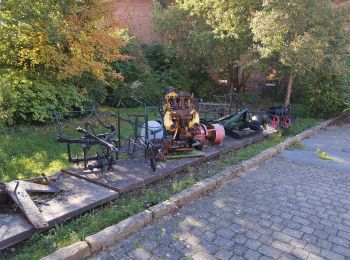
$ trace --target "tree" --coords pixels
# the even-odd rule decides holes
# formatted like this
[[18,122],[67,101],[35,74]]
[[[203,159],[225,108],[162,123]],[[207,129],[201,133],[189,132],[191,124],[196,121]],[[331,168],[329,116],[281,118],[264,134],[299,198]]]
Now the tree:
[[[213,67],[218,71],[225,71],[228,79],[231,95],[235,87],[239,91],[242,85],[240,81],[241,69],[246,69],[246,65],[251,63],[243,63],[248,60],[247,56],[251,57],[254,52],[252,48],[253,39],[249,23],[251,15],[260,7],[260,0],[233,0],[229,1],[219,0],[198,1],[192,0],[180,0],[158,16],[163,18],[160,23],[163,28],[161,36],[167,31],[166,37],[167,42],[174,46],[174,45],[185,54],[188,60],[196,59],[208,66]],[[241,78],[247,79],[247,76]],[[176,22],[169,22],[174,20]]]
[[0,0],[0,125],[4,124],[8,125],[23,122],[45,122],[52,119],[52,109],[57,109],[61,111],[76,110],[103,101],[107,94],[107,83],[111,82],[111,76],[120,79],[120,75],[114,71],[110,65],[113,60],[124,60],[128,56],[120,54],[120,48],[125,42],[121,36],[118,27],[118,21],[112,17],[111,1],[103,0]]
[[251,23],[251,28],[260,53],[263,60],[267,60],[272,63],[283,73],[288,77],[287,89],[285,99],[285,106],[289,105],[293,82],[295,76],[313,72],[322,66],[326,60],[331,65],[339,61],[339,53],[330,53],[329,49],[335,40],[335,34],[338,33],[341,27],[337,11],[333,8],[330,0],[287,0],[283,1],[275,0],[264,0],[262,10],[256,12]]
[[109,1],[87,0],[59,0],[55,1],[43,0],[2,0],[0,4],[0,36],[2,40],[0,44],[0,64],[4,67],[10,67],[16,69],[32,70],[38,72],[50,73],[62,79],[80,75],[85,72],[89,72],[98,78],[103,80],[106,72],[113,74],[108,64],[109,62],[126,58],[118,51],[124,43],[123,39],[118,35],[118,23],[110,14],[111,7]]
[[182,9],[177,5],[173,5],[165,9],[160,9],[155,12],[154,17],[155,29],[162,37],[163,41],[168,48],[168,51],[175,55],[189,71],[189,74],[193,76],[191,81],[190,92],[198,94],[198,89],[196,89],[200,80],[199,78],[204,76],[202,72],[207,65],[213,61],[213,53],[215,53],[214,49],[217,44],[211,29],[203,20],[198,17],[194,17],[190,16],[188,11]]

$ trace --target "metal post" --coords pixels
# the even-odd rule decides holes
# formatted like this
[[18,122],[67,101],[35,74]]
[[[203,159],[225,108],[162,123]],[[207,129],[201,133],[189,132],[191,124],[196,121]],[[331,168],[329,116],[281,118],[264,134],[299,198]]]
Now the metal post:
[[118,134],[118,147],[120,150],[121,146],[121,118],[120,113],[118,110],[117,121],[117,126],[118,130],[117,128]]
[[149,145],[149,139],[148,126],[149,128],[148,123],[148,116],[149,115],[145,114],[145,139],[144,141],[147,146],[147,149],[145,149],[144,155],[146,159],[147,154],[147,150]]
[[145,141],[148,141],[149,140],[148,125],[148,116],[146,113],[145,118]]
[[133,149],[133,153],[134,155],[136,146],[135,144],[137,141],[138,135],[137,137],[138,125],[138,116],[135,116],[134,131],[134,142]]

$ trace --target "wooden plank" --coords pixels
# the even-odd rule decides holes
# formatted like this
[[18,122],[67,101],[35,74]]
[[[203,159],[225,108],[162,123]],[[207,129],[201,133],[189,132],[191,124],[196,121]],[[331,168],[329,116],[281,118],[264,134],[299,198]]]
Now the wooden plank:
[[[118,197],[119,194],[116,192],[66,174],[58,174],[50,175],[50,179],[55,179],[55,185],[63,191],[54,196],[45,196],[39,200],[43,201],[37,206],[42,216],[49,223],[49,228],[70,218],[78,216],[82,213],[92,209],[101,205]],[[42,230],[36,230],[20,212],[14,214],[9,211],[3,210],[2,205],[0,207],[0,250],[1,250],[28,238],[34,233]]]
[[44,185],[31,182],[21,181],[21,184],[20,184],[27,192],[31,192],[48,193],[55,193],[59,192],[59,189],[56,187],[49,185]]
[[48,227],[49,225],[47,221],[43,218],[39,210],[33,201],[30,197],[26,190],[26,186],[22,185],[22,181],[13,181],[9,183],[4,184],[8,194],[12,199],[19,207],[23,213],[34,227],[37,229],[43,229]]

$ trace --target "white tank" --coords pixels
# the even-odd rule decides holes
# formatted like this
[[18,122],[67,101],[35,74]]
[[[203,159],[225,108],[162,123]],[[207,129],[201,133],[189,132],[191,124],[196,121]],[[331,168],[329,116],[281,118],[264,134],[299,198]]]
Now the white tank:
[[[163,127],[159,122],[155,121],[148,121],[148,137],[150,141],[152,141],[156,139],[162,139],[163,135],[164,132]],[[141,138],[144,142],[145,140],[145,133],[146,133],[145,129],[145,125],[144,123],[141,129]]]

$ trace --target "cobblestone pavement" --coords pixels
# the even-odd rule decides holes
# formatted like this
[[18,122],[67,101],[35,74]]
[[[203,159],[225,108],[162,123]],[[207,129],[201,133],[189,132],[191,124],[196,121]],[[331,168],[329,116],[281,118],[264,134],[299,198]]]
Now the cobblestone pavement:
[[221,189],[207,196],[195,201],[176,215],[165,218],[139,232],[121,243],[107,249],[92,257],[92,259],[272,259],[350,259],[350,172],[342,172],[313,165],[289,161],[279,157],[275,157],[259,167],[244,174],[229,182]]

